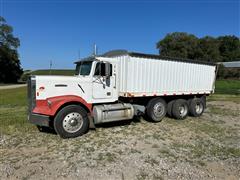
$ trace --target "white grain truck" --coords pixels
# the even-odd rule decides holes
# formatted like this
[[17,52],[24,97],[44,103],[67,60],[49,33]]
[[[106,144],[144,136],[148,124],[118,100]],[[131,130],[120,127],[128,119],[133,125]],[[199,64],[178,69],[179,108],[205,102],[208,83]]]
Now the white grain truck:
[[166,114],[177,119],[185,119],[188,115],[195,116],[199,116],[203,113],[206,106],[206,97],[214,92],[216,74],[217,72],[217,66],[212,63],[172,58],[165,58],[157,55],[153,55],[130,52],[122,50],[108,52],[100,56],[94,56],[86,58],[76,62],[76,75],[71,77],[65,76],[32,76],[28,82],[29,114],[29,121],[39,127],[39,129],[52,128],[63,138],[77,137],[87,132],[90,126],[101,123],[132,119],[136,115],[146,115],[147,119],[155,122],[159,122],[164,118]]

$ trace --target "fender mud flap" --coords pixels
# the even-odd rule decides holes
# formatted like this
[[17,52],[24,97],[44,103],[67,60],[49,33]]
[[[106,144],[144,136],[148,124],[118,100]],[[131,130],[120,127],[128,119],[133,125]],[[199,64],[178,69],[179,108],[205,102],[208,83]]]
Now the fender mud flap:
[[89,124],[89,128],[92,129],[96,129],[93,119],[94,118],[90,115],[92,114],[88,114]]

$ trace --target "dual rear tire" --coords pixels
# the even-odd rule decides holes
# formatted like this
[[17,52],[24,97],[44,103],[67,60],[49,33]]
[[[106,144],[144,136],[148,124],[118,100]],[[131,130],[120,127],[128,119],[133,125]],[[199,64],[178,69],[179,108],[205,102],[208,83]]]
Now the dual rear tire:
[[196,117],[201,116],[204,111],[205,107],[203,100],[200,98],[194,98],[187,101],[188,100],[183,99],[179,99],[173,100],[167,103],[166,103],[164,99],[160,98],[155,98],[151,100],[150,100],[146,108],[146,114],[148,118],[149,119],[154,122],[159,122],[163,119],[166,114],[168,114],[168,116],[173,117],[176,119],[181,120],[185,119],[189,114],[194,117]]
[[188,116],[189,110],[188,104],[186,100],[182,99],[178,99],[175,101],[174,102],[172,106],[172,115],[175,119],[179,119],[180,120],[184,119]]
[[205,104],[203,100],[204,99],[197,98],[192,98],[194,99],[190,99],[188,102],[190,103],[188,103],[189,107],[189,112],[191,116],[196,117],[197,117],[201,116],[205,109]]

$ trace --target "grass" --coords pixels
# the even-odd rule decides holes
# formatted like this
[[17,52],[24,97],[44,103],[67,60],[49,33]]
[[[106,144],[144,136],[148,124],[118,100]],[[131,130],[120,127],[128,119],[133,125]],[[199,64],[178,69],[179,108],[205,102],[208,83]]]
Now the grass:
[[238,95],[221,94],[214,94],[212,95],[207,97],[207,101],[232,101],[238,103],[240,103],[240,96]]
[[27,104],[26,87],[22,87],[20,88],[12,89],[0,90],[0,134],[2,133],[7,134],[11,134],[18,131],[23,132],[27,132],[32,129],[33,129],[34,125],[33,127],[27,120]]
[[217,157],[221,159],[225,159],[233,157],[234,158],[239,158],[240,156],[240,149],[238,148],[233,147],[223,146],[216,144],[211,143],[208,141],[199,141],[201,142],[197,142],[194,144],[190,144],[176,143],[172,144],[172,148],[179,151],[184,152],[188,154],[186,157],[190,159],[195,158],[202,158],[207,156],[210,157]]
[[32,75],[58,75],[73,76],[75,72],[75,71],[71,69],[52,69],[51,71],[48,69],[44,69],[40,70],[36,70],[31,72]]
[[226,128],[220,126],[215,123],[207,122],[208,123],[204,122],[200,122],[202,123],[193,123],[191,127],[197,134],[203,133],[209,135],[211,137],[218,138],[225,137],[225,134]]
[[217,80],[215,85],[216,87],[215,93],[216,92],[218,94],[227,94],[240,95],[240,80]]
[[208,106],[209,108],[212,113],[215,114],[223,115],[236,116],[236,117],[240,115],[239,111],[235,110],[223,109],[215,106],[209,105]]
[[94,160],[97,160],[97,162],[101,162],[102,161],[107,162],[111,162],[109,163],[114,162],[115,162],[117,158],[115,154],[108,152],[106,153],[99,153],[97,158]]
[[149,155],[148,155],[146,159],[145,160],[144,159],[145,163],[151,164],[151,166],[158,165],[159,163],[157,160]]
[[20,87],[22,88],[10,89],[6,89],[0,90],[0,107],[6,107],[21,106],[27,106],[27,88],[25,87]]
[[140,173],[136,175],[136,178],[139,180],[143,180],[148,179],[148,173],[142,170],[140,170]]

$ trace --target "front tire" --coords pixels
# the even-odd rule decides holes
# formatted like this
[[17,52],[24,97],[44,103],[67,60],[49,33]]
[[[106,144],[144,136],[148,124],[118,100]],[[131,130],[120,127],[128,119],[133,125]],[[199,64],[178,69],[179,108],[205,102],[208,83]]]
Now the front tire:
[[150,100],[147,106],[146,111],[147,116],[151,121],[156,122],[160,122],[165,116],[167,111],[167,107],[166,103],[163,99],[159,98],[155,98],[151,100]]
[[187,117],[188,113],[189,110],[187,101],[183,99],[179,99],[177,100],[173,103],[172,112],[173,117],[180,120],[185,119]]
[[58,134],[63,138],[72,138],[80,136],[87,132],[89,128],[89,120],[87,116],[87,112],[81,106],[75,105],[69,105],[65,107],[58,112],[54,119],[54,128],[57,133]]

